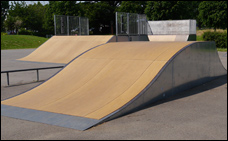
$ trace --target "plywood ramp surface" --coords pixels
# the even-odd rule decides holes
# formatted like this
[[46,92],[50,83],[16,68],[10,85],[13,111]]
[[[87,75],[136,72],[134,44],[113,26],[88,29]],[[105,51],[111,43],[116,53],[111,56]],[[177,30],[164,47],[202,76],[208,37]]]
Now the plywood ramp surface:
[[148,35],[149,41],[188,41],[188,39],[189,35]]
[[95,119],[100,119],[108,115],[117,110],[127,103],[140,93],[153,79],[172,56],[184,47],[192,43],[193,42],[116,42],[112,43],[108,43],[99,47],[89,51],[73,61],[55,76],[37,87],[25,93],[4,101],[2,101],[2,104],[13,106],[57,113]]
[[66,63],[70,62],[74,58],[87,50],[99,45],[106,43],[114,36],[112,35],[91,35],[87,36],[54,36],[47,41],[38,48],[33,52],[27,56],[17,60],[26,61],[42,62],[59,63]]

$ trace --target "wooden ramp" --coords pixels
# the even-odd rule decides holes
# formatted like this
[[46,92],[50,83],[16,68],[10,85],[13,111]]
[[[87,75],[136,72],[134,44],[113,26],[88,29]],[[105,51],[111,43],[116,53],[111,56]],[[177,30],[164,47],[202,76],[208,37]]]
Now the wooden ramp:
[[[84,130],[99,123],[127,113],[149,102],[163,98],[198,84],[198,85],[215,77],[227,73],[222,69],[217,68],[221,68],[215,47],[211,42],[175,42],[115,42],[102,45],[87,52],[74,60],[54,76],[40,85],[24,93],[1,102],[2,106],[2,115],[61,126],[72,128],[80,130]],[[211,62],[202,63],[202,61],[209,61]],[[208,57],[214,57],[212,60]],[[19,110],[20,113],[16,114]]]
[[102,44],[106,43],[114,37],[113,35],[89,35],[85,36],[54,36],[47,41],[38,48],[33,52],[27,56],[17,60],[24,61],[42,62],[57,63],[63,63],[65,64],[69,62],[77,56],[86,51],[92,48]]
[[188,41],[189,35],[148,35],[149,41]]

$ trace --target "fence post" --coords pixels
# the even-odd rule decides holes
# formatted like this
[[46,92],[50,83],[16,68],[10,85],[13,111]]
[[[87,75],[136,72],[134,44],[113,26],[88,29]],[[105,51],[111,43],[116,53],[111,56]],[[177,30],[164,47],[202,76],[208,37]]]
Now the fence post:
[[81,35],[81,20],[79,16],[79,35]]
[[116,42],[118,42],[118,23],[117,18],[118,20],[117,16],[118,16],[116,11]]
[[127,33],[129,36],[129,13],[127,13]]
[[39,73],[37,68],[37,81],[39,81]]
[[89,35],[89,19],[87,17],[87,35]]
[[9,87],[9,73],[7,71],[7,83]]
[[69,37],[69,16],[67,16],[67,34]]
[[56,15],[54,15],[54,22],[55,34],[56,36]]

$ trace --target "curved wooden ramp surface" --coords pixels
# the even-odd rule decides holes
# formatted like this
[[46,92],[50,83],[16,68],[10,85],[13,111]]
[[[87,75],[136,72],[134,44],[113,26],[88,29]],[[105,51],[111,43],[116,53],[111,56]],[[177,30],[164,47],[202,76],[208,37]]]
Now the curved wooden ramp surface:
[[[101,122],[117,117],[148,103],[174,94],[180,91],[203,83],[210,80],[215,77],[221,75],[226,74],[226,72],[221,66],[214,44],[211,45],[211,42],[115,42],[103,45],[89,51],[71,62],[57,74],[37,87],[15,97],[2,101],[2,115],[14,117],[18,117],[14,112],[21,111],[23,115],[18,112],[19,118],[72,128],[80,130],[84,130]],[[66,119],[70,119],[63,116],[70,116],[71,120],[63,121]],[[34,112],[34,117],[30,114]]]
[[25,57],[17,60],[26,61],[40,62],[59,63],[65,63],[65,64],[69,62],[77,56],[86,51],[92,48],[102,44],[106,43],[114,37],[113,35],[91,35],[87,36],[54,36],[47,41],[34,51],[32,53]]

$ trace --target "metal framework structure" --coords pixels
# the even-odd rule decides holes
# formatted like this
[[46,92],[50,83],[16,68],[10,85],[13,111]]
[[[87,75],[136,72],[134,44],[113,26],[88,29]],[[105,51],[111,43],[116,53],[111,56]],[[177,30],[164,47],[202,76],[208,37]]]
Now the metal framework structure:
[[123,35],[129,35],[127,36],[133,35],[131,36],[138,35],[136,36],[143,35],[147,35],[152,33],[149,26],[147,19],[145,14],[128,13],[122,12],[116,12],[116,36]]
[[74,16],[58,15],[54,15],[54,21],[55,35],[89,35],[89,19],[85,17]]

